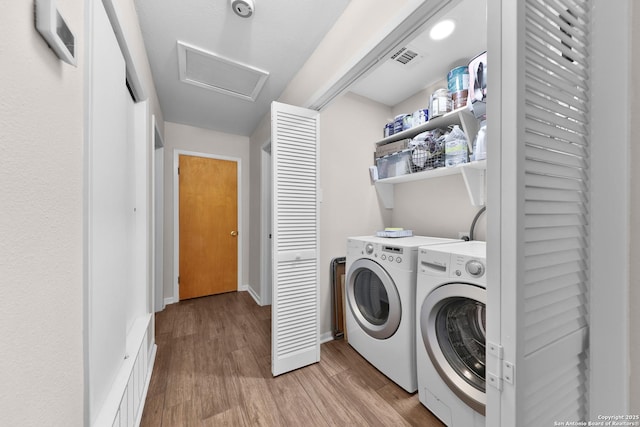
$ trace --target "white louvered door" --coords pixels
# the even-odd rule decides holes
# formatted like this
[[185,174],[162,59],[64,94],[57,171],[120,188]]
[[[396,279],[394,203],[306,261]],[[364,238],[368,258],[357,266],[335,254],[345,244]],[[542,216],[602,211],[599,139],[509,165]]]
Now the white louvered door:
[[271,109],[272,133],[272,222],[273,267],[272,272],[272,372],[275,376],[320,361],[319,316],[319,204],[318,198],[319,178],[319,112],[274,102]]
[[590,0],[489,0],[489,104],[488,108],[489,166],[488,176],[490,217],[488,263],[501,267],[488,272],[487,426],[553,426],[555,422],[588,421],[588,381],[589,233],[589,60]]

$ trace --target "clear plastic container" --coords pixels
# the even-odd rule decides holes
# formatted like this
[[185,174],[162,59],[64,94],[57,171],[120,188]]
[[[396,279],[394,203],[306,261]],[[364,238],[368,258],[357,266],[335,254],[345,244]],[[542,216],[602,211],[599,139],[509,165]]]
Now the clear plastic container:
[[381,179],[404,175],[410,173],[411,173],[411,150],[405,150],[400,152],[396,153],[376,159],[376,164],[378,171],[378,178]]
[[460,129],[458,125],[454,125],[452,130],[445,138],[445,166],[450,167],[469,162],[468,142],[464,132]]
[[453,110],[453,102],[450,94],[447,89],[442,88],[435,91],[432,95],[430,101],[430,106],[429,110],[432,118],[440,116],[445,114]]

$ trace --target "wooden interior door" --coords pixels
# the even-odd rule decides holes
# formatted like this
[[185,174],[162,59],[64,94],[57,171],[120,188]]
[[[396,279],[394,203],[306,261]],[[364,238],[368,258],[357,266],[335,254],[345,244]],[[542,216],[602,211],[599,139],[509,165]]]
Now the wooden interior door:
[[238,265],[237,180],[237,162],[185,155],[179,155],[179,299],[186,299],[222,293],[237,290]]

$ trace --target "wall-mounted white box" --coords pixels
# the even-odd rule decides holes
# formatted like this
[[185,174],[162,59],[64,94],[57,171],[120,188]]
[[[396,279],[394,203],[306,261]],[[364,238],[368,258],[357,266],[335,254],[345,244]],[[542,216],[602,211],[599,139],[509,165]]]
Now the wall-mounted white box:
[[77,66],[75,43],[75,36],[58,11],[55,4],[55,0],[35,0],[35,10],[36,28],[54,51],[60,59],[74,66]]

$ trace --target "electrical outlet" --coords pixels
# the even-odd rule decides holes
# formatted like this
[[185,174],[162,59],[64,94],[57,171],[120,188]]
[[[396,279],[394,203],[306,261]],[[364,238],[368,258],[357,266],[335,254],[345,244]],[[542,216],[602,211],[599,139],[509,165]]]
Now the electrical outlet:
[[469,232],[467,231],[459,231],[458,233],[458,237],[460,240],[469,241],[470,239]]

